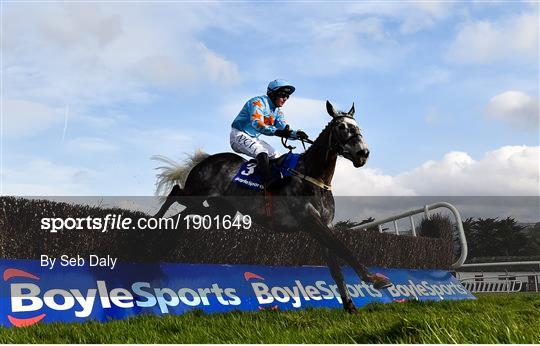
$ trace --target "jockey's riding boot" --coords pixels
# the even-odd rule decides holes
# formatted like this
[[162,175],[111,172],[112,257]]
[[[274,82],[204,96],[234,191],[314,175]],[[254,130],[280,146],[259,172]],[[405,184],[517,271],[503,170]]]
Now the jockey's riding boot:
[[265,188],[265,190],[267,190],[272,187],[271,186],[273,182],[272,180],[270,167],[269,158],[267,153],[259,153],[256,158],[257,162],[257,168],[263,179],[263,183]]

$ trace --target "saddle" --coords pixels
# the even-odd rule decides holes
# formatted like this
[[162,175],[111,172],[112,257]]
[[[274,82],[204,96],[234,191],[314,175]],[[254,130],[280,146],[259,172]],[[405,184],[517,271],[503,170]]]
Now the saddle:
[[[246,188],[257,190],[264,190],[263,179],[256,168],[257,164],[255,158],[242,164],[232,180],[232,182]],[[295,169],[297,165],[300,154],[296,154],[290,152],[275,159],[271,159],[270,162],[272,179],[279,180],[291,176],[289,169]]]

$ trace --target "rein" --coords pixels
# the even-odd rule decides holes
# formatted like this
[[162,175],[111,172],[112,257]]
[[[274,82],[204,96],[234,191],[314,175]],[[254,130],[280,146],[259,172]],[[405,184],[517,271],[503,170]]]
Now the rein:
[[[288,138],[282,137],[281,136],[281,141],[282,145],[286,148],[287,148],[291,153],[294,148],[297,148],[287,144]],[[312,144],[315,142],[309,139],[299,139],[302,143],[305,152],[306,150],[305,143]]]
[[[362,136],[360,133],[355,133],[351,135],[342,142],[337,141],[336,143],[332,143],[332,137],[334,130],[333,126],[335,121],[342,118],[353,118],[347,115],[341,115],[333,118],[329,125],[332,125],[328,139],[328,143],[325,155],[325,160],[328,160],[328,156],[331,150],[336,151],[339,155],[343,155],[345,153],[343,147],[350,142],[354,138]],[[295,169],[289,168],[288,171],[293,175],[318,187],[322,189],[327,191],[331,191],[331,185],[326,184],[318,179],[311,177],[299,172]],[[287,144],[288,138],[281,138],[282,145],[290,151],[296,148]],[[314,144],[315,142],[311,140],[307,139],[301,141],[305,151],[306,150],[305,143]]]

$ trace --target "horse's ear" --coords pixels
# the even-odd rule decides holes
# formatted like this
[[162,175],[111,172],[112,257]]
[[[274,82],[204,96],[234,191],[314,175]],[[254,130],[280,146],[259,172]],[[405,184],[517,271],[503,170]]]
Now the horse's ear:
[[352,105],[352,106],[348,113],[349,116],[354,117],[355,112],[354,101]]
[[327,100],[326,102],[326,106],[328,114],[333,117],[335,117],[337,113],[332,104]]

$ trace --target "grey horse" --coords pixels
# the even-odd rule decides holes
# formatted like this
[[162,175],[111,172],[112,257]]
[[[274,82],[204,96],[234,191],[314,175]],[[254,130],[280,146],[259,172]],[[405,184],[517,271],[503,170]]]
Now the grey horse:
[[[186,207],[184,214],[208,213],[210,209],[216,214],[234,215],[237,211],[245,215],[250,215],[257,224],[270,230],[282,232],[306,232],[315,238],[325,250],[325,257],[332,276],[337,285],[345,310],[351,313],[356,312],[356,308],[347,290],[337,257],[343,259],[357,274],[364,281],[373,283],[373,288],[382,289],[392,286],[388,278],[380,274],[372,274],[336,235],[331,226],[335,211],[335,202],[330,188],[338,155],[350,160],[356,168],[363,167],[369,156],[369,151],[354,116],[354,103],[348,112],[337,111],[328,100],[326,106],[328,113],[332,118],[313,143],[300,157],[295,171],[285,182],[271,191],[271,196],[261,191],[244,188],[231,181],[245,160],[235,153],[221,153],[213,155],[202,155],[196,164],[189,171],[183,187],[175,185],[155,217],[162,217],[173,203],[177,202]],[[162,182],[173,184],[169,177],[176,175],[169,173]],[[211,208],[202,207],[205,200]],[[271,214],[267,213],[270,199]]]

